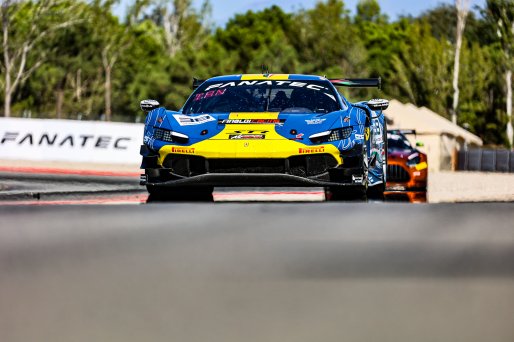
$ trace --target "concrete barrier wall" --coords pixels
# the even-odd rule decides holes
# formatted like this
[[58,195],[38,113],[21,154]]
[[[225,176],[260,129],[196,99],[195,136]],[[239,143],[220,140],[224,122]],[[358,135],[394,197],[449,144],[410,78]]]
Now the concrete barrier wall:
[[459,202],[499,202],[514,202],[514,174],[510,173],[462,172],[452,172],[446,171],[444,172],[435,172],[429,174],[428,189],[428,198],[430,203]]
[[0,160],[52,161],[90,163],[125,164],[136,164],[140,163],[139,149],[142,142],[143,132],[143,124],[117,123],[85,121],[11,118],[0,118]]
[[462,150],[458,152],[457,170],[462,171],[472,171],[495,172],[509,172],[514,173],[514,149],[513,151],[497,149],[499,150],[489,149],[471,149],[467,150]]

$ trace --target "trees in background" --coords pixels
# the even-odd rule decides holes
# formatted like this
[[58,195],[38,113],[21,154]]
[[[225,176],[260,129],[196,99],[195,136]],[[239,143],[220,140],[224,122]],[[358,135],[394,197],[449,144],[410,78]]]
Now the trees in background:
[[9,117],[11,113],[11,104],[13,95],[20,85],[26,81],[44,62],[48,52],[45,48],[35,53],[36,49],[47,39],[58,30],[67,28],[77,22],[77,17],[75,13],[77,3],[55,0],[42,0],[35,2],[19,2],[11,0],[3,0],[0,7],[0,15],[2,22],[2,45],[3,61],[2,65],[4,98],[4,116]]
[[501,51],[500,65],[503,69],[505,82],[506,104],[506,133],[510,146],[512,146],[514,137],[512,122],[512,99],[513,95],[512,84],[512,80],[514,64],[514,3],[510,0],[487,0],[485,10],[485,17],[492,29],[496,31],[496,43]]
[[459,99],[459,84],[460,62],[460,57],[462,45],[463,36],[467,17],[469,12],[469,0],[455,0],[455,4],[457,15],[456,35],[455,48],[454,60],[453,75],[452,88],[453,86],[453,98],[451,112],[451,118],[453,123],[457,125],[457,114]]
[[[416,17],[404,17],[393,21],[381,12],[378,0],[360,0],[353,16],[342,0],[320,0],[313,8],[287,13],[277,6],[236,15],[223,27],[216,28],[209,22],[210,2],[204,1],[200,7],[193,6],[192,0],[133,0],[128,6],[126,18],[117,18],[112,12],[114,0],[49,0],[27,1],[4,0],[1,9],[3,39],[0,47],[2,56],[0,85],[5,116],[27,113],[44,117],[138,121],[143,115],[138,108],[138,101],[143,98],[155,98],[170,108],[179,108],[190,93],[192,76],[204,78],[221,74],[238,73],[259,73],[263,63],[274,73],[308,73],[338,77],[383,77],[385,96],[428,107],[448,118],[458,113],[457,122],[492,144],[512,144],[512,84],[514,25],[514,4],[509,0],[488,0],[483,10],[469,12],[467,17],[454,6],[441,5]],[[370,96],[379,95],[373,90],[357,90],[346,95]]]

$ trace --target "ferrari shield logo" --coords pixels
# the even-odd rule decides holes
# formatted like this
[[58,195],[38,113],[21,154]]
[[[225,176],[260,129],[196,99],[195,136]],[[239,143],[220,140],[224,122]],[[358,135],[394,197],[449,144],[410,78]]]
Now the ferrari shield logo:
[[367,127],[365,129],[365,139],[366,141],[369,140],[370,136],[370,129],[371,128]]

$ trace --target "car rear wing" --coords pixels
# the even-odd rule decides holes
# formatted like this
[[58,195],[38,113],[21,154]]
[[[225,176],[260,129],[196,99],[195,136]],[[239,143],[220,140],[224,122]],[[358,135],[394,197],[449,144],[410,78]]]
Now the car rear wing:
[[352,78],[344,79],[328,79],[334,86],[338,86],[356,88],[376,88],[381,89],[382,85],[382,81],[380,77],[378,78],[372,78],[350,79]]

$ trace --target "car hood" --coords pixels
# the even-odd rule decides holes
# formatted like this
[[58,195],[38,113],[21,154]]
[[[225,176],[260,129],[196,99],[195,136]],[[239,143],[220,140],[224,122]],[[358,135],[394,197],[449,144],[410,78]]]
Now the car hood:
[[344,111],[333,112],[325,114],[309,113],[275,113],[271,112],[255,113],[237,113],[203,114],[186,115],[175,112],[166,111],[160,114],[161,116],[160,122],[157,126],[185,134],[194,139],[196,138],[207,139],[211,138],[220,139],[226,138],[226,135],[220,134],[226,130],[237,131],[243,133],[275,130],[279,135],[289,139],[302,136],[307,136],[317,133],[329,130],[340,121],[345,126],[351,125],[351,122],[343,123]]

